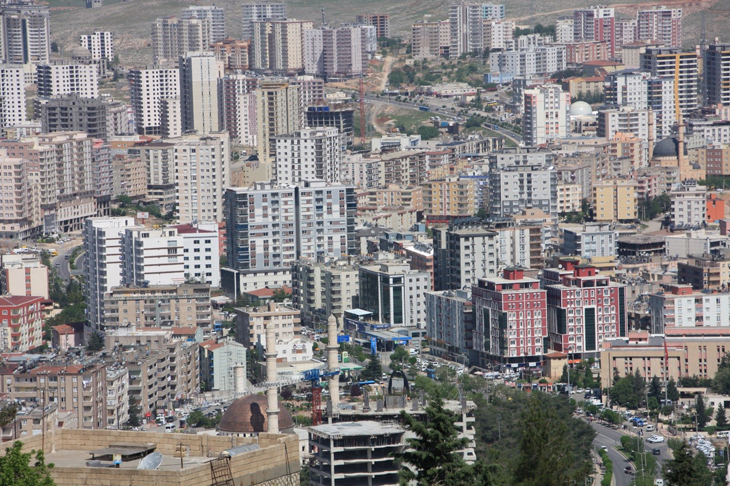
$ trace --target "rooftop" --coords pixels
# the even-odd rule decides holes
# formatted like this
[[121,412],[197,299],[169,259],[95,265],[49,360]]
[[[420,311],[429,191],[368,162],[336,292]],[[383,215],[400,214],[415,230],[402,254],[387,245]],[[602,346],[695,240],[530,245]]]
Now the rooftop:
[[383,435],[402,434],[406,431],[401,427],[397,425],[384,424],[373,421],[363,421],[359,422],[345,422],[333,424],[321,425],[308,428],[311,433],[324,437],[341,436],[346,436]]

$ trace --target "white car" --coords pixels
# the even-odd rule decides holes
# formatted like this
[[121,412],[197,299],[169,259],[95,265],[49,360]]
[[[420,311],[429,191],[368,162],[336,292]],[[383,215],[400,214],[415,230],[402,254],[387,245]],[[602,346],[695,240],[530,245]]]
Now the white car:
[[654,486],[664,486],[664,484],[665,484],[663,479],[656,479],[654,484],[656,485]]
[[665,441],[664,437],[655,435],[652,435],[645,440],[650,443],[662,443]]

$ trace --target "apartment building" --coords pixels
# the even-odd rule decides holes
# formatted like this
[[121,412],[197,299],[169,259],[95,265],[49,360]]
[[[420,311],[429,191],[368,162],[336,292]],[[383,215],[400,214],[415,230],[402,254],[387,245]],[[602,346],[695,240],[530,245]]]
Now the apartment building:
[[473,347],[474,316],[471,294],[470,290],[449,290],[425,293],[426,313],[426,328],[431,351],[437,355],[446,356],[461,355]]
[[608,43],[610,55],[613,56],[615,52],[615,13],[613,8],[608,8],[600,6],[592,6],[588,8],[576,9],[573,14],[574,38],[575,41],[595,41]]
[[219,106],[218,86],[219,79],[223,77],[224,71],[223,64],[217,60],[212,52],[193,52],[180,55],[180,83],[182,114],[182,132],[196,132],[200,135],[206,135],[212,132],[217,132],[222,130],[220,112],[223,108]]
[[275,154],[276,154],[274,171],[276,183],[281,186],[299,184],[305,180],[318,180],[330,183],[338,183],[341,179],[341,169],[343,146],[343,138],[338,128],[305,128],[289,134],[275,136]]
[[35,64],[46,63],[50,61],[51,46],[50,23],[50,10],[48,6],[31,3],[19,2],[3,4],[0,10],[0,62],[12,64]]
[[98,71],[96,67],[92,65],[75,64],[68,62],[55,62],[52,64],[39,64],[37,67],[38,89],[38,98],[50,98],[54,96],[60,96],[74,93],[84,98],[98,98]]
[[304,32],[304,70],[306,74],[334,78],[358,76],[365,72],[368,55],[368,48],[365,42],[365,28],[354,26],[343,26],[336,28],[323,27],[318,29],[309,29]]
[[236,341],[249,349],[258,344],[265,345],[265,331],[270,326],[274,327],[276,340],[287,342],[301,337],[300,318],[300,311],[274,302],[270,302],[266,305],[259,307],[246,307],[233,309],[237,315],[236,330]]
[[491,38],[491,34],[485,35],[485,25],[491,33],[492,21],[502,21],[505,17],[505,6],[501,4],[475,3],[463,2],[449,5],[449,24],[450,30],[449,34],[450,42],[448,55],[452,58],[456,58],[465,53],[482,52],[489,45]]
[[7,254],[5,255],[0,255],[0,294],[4,295],[25,296],[38,296],[48,300],[49,294],[48,268],[44,265],[39,257],[34,254],[27,255],[19,254]]
[[2,64],[0,68],[0,105],[0,122],[4,132],[7,128],[24,123],[26,119],[25,73],[22,65],[10,64]]
[[373,265],[359,265],[359,308],[368,312],[372,313],[374,320],[389,327],[403,326],[414,327],[424,330],[426,323],[426,315],[424,294],[432,289],[431,274],[411,269],[407,262],[394,261],[378,262]]
[[574,42],[575,38],[574,33],[574,22],[573,18],[562,18],[555,21],[556,28],[555,33],[555,44],[566,44]]
[[356,15],[356,24],[374,26],[376,29],[376,34],[377,38],[390,38],[390,15],[385,14],[371,13],[373,14]]
[[545,279],[559,282],[545,285],[547,293],[547,322],[550,349],[565,353],[574,353],[584,359],[599,356],[605,340],[628,336],[628,326],[625,285],[611,281],[608,276],[598,275],[596,267],[589,265],[576,265],[568,261],[562,269],[544,269]]
[[251,3],[242,5],[242,31],[243,39],[251,41],[254,39],[254,22],[259,22],[267,20],[275,20],[279,21],[287,19],[286,3],[267,3]]
[[721,104],[725,106],[730,103],[730,73],[724,68],[730,61],[730,44],[710,44],[704,54],[704,70],[707,93],[707,102],[714,105]]
[[[514,46],[514,35],[515,25],[514,21],[501,20],[483,20],[484,49],[507,49]],[[530,36],[522,36],[518,40],[528,39]]]
[[682,52],[677,48],[663,48],[647,48],[646,52],[641,55],[641,70],[649,73],[653,76],[669,76],[673,78],[676,88],[675,110],[681,113],[682,117],[689,117],[690,113],[698,107],[698,55],[694,52]]
[[668,47],[682,48],[682,30],[683,12],[681,8],[669,8],[662,6],[649,9],[640,9],[637,14],[637,40],[642,41],[647,41]]
[[155,60],[175,60],[189,52],[196,52],[207,51],[212,41],[211,35],[212,31],[210,18],[199,18],[185,19],[173,17],[155,19],[152,25],[152,45]]
[[121,258],[121,280],[123,284],[140,286],[149,285],[181,284],[185,282],[182,241],[174,227],[169,227],[161,229],[151,229],[139,227],[128,227],[121,236],[120,243],[122,253]]
[[106,428],[118,429],[129,420],[129,395],[128,391],[129,383],[128,369],[123,366],[114,367],[108,366],[106,370],[106,382],[105,386],[106,394]]
[[490,53],[490,71],[493,76],[504,74],[512,75],[513,77],[522,76],[528,77],[538,75],[549,75],[566,69],[567,63],[566,47],[562,45],[546,45],[546,46],[504,51],[498,51]]
[[489,182],[490,212],[501,217],[505,217],[519,213],[528,207],[537,208],[549,214],[554,214],[557,210],[557,182],[556,171],[551,167],[538,163],[527,165],[506,165],[497,170],[492,169]]
[[147,178],[147,167],[143,161],[138,157],[131,157],[123,155],[117,155],[112,158],[113,193],[117,195],[126,195],[133,199],[146,197],[148,193]]
[[303,323],[311,326],[325,323],[330,315],[334,315],[339,323],[342,318],[345,310],[357,307],[357,300],[359,289],[359,272],[357,267],[351,265],[345,260],[326,260],[322,262],[316,262],[302,260],[292,263],[292,305],[301,311],[301,319]]
[[609,46],[608,41],[582,41],[570,43],[565,45],[566,51],[566,62],[569,64],[581,64],[593,61],[610,59]]
[[562,254],[567,255],[576,255],[584,258],[603,257],[608,257],[617,255],[617,243],[618,235],[616,231],[612,230],[610,224],[597,223],[593,224],[586,224],[578,228],[565,228],[563,231],[563,239]]
[[224,9],[213,5],[194,5],[183,9],[181,13],[181,18],[185,20],[194,19],[208,19],[210,26],[210,42],[218,42],[226,39],[226,22]]
[[705,186],[701,186],[688,182],[676,185],[670,192],[669,195],[671,199],[671,217],[672,223],[678,226],[685,225],[702,225],[706,220],[706,211],[707,189]]
[[174,226],[178,234],[182,238],[184,267],[186,278],[207,283],[212,287],[220,287],[220,250],[221,246],[218,228],[218,223],[213,222],[207,223],[200,221],[187,224]]
[[24,294],[18,295],[8,295],[0,296],[0,328],[2,347],[5,352],[17,352],[24,353],[40,347],[43,343],[43,325],[42,304],[45,297],[39,296],[28,296]]
[[324,79],[309,75],[300,75],[289,79],[290,85],[298,88],[300,95],[300,105],[302,108],[312,106],[325,100],[324,87]]
[[299,88],[284,82],[262,82],[256,92],[257,135],[259,160],[264,163],[273,163],[275,152],[275,136],[285,134],[292,133],[302,128],[302,108],[300,104],[300,97]]
[[[652,77],[650,73],[638,71],[627,71],[610,72],[605,78],[604,89],[607,105],[631,106],[636,110],[653,110],[654,124],[656,140],[670,135],[672,126],[676,123],[676,115],[674,103],[674,77],[668,76]],[[640,129],[647,130],[649,126],[648,120],[643,120],[640,125],[633,128],[633,133],[637,136]],[[618,109],[618,116],[629,116],[619,114],[622,110]]]
[[524,114],[522,120],[524,141],[526,146],[535,146],[549,143],[561,138],[566,138],[569,131],[570,94],[564,92],[559,85],[544,85],[540,87],[524,90]]
[[557,204],[558,206],[557,210],[558,214],[573,212],[577,212],[581,210],[582,202],[582,188],[579,184],[562,182],[557,184]]
[[40,116],[43,133],[60,132],[85,132],[90,138],[106,140],[109,134],[107,124],[107,104],[100,99],[85,98],[76,93],[66,95],[54,96],[40,106]]
[[128,76],[130,87],[130,103],[134,112],[136,131],[141,135],[161,135],[162,115],[161,100],[172,99],[181,99],[180,70],[171,68],[142,68],[130,70]]
[[178,285],[154,285],[142,286],[128,285],[112,288],[104,297],[104,328],[108,331],[131,326],[156,328],[172,325],[183,327],[209,327],[212,322],[212,316],[210,300],[210,285],[203,283],[185,283]]
[[38,404],[54,402],[60,412],[71,412],[73,420],[67,419],[67,421],[77,423],[79,429],[102,429],[107,426],[106,413],[107,409],[106,396],[106,365],[90,359],[85,363],[50,363],[29,368],[21,367],[14,369],[7,367],[0,370],[1,390],[14,400],[21,400]]
[[730,281],[730,260],[715,255],[710,256],[693,256],[685,262],[681,261],[677,263],[677,280],[679,284],[690,284],[694,290],[700,290],[707,289],[714,290],[726,288]]
[[298,72],[304,68],[304,45],[305,31],[314,28],[314,23],[310,21],[288,20],[264,20],[253,22],[253,44],[252,67],[257,70],[280,72]]
[[234,373],[234,368],[240,366],[246,367],[246,347],[240,343],[230,340],[216,342],[214,341],[205,341],[200,344],[200,364],[201,386],[208,390],[214,390],[226,392],[237,392]]
[[306,126],[313,128],[318,127],[332,127],[337,129],[342,138],[342,143],[351,146],[354,142],[354,109],[351,105],[341,104],[331,105],[308,106],[304,113]]
[[593,185],[594,220],[597,222],[606,222],[610,223],[625,222],[635,222],[638,217],[638,205],[637,194],[638,186],[636,181],[624,179],[613,179],[600,182]]
[[546,291],[539,286],[539,280],[525,277],[523,269],[515,268],[504,269],[503,277],[480,278],[472,288],[473,309],[475,322],[473,334],[474,349],[478,354],[481,362],[498,360],[502,363],[515,363],[528,361],[540,361],[548,349],[547,305]]
[[[649,311],[651,318],[650,334],[681,334],[685,329],[700,328],[727,327],[730,320],[730,293],[707,293],[693,290],[691,285],[685,284],[671,285],[667,292],[649,294]],[[708,329],[708,333],[713,331]]]
[[379,186],[381,187],[393,184],[404,186],[417,186],[428,180],[428,160],[425,151],[419,150],[405,150],[385,153],[380,156],[379,181]]
[[89,51],[93,60],[101,60],[103,59],[111,63],[115,61],[115,55],[113,37],[113,33],[106,31],[96,31],[90,34],[85,34],[80,36],[80,45]]
[[36,162],[20,157],[9,157],[7,148],[0,148],[0,174],[8,180],[12,180],[14,184],[4,186],[0,191],[0,237],[18,240],[24,240],[33,236],[42,234],[44,226],[40,204],[41,193],[40,174],[40,165]]
[[427,181],[422,184],[423,209],[425,214],[431,216],[461,216],[470,217],[476,214],[475,193],[475,185],[473,180],[456,177],[452,177],[443,180]]
[[411,38],[412,54],[415,59],[424,59],[429,60],[447,56],[450,48],[450,23],[447,19],[440,21],[422,21],[412,24],[411,31]]
[[219,80],[219,107],[223,120],[223,126],[229,133],[230,138],[246,146],[257,146],[257,104],[255,92],[259,83],[259,79],[248,75],[238,74],[230,74]]
[[435,290],[444,290],[468,289],[477,282],[477,279],[496,276],[499,264],[498,243],[498,232],[476,223],[464,223],[462,224],[452,224],[447,227],[434,228],[433,234]]
[[217,60],[223,63],[225,68],[231,70],[239,70],[246,71],[250,69],[251,41],[242,41],[230,38],[225,39],[215,42],[210,46]]

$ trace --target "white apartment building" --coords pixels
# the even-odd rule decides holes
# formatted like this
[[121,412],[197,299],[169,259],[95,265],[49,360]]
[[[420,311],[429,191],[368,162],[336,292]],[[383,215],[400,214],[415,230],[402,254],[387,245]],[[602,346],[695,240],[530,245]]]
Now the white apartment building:
[[50,23],[50,10],[48,6],[31,3],[19,2],[7,2],[0,9],[0,61],[4,63],[19,64],[33,64],[46,63],[50,61],[51,46]]
[[599,5],[575,10],[573,15],[574,27],[574,37],[575,41],[596,41],[600,42],[604,41],[608,42],[610,53],[613,56],[615,49],[615,9],[604,7]]
[[557,85],[545,85],[524,91],[523,137],[526,146],[535,146],[545,144],[566,137],[570,131],[569,124],[570,94],[565,92]]
[[210,35],[211,43],[221,41],[226,38],[226,22],[224,9],[213,5],[194,5],[182,10],[181,19],[208,19],[210,23]]
[[364,28],[351,26],[344,26],[337,28],[324,27],[317,29],[304,30],[304,69],[306,74],[330,77],[347,77],[363,74],[367,61],[368,55],[364,41],[365,39]]
[[549,75],[565,69],[567,64],[566,51],[565,46],[561,45],[550,45],[540,47],[506,51],[492,52],[490,55],[490,71],[492,75],[505,74],[511,74],[515,76]]
[[38,97],[43,98],[47,98],[75,93],[84,98],[98,98],[98,68],[94,65],[87,65],[59,62],[51,64],[39,64],[37,67],[38,89]]
[[449,5],[450,39],[450,45],[449,54],[450,58],[457,58],[465,53],[482,52],[484,48],[484,41],[483,28],[484,12],[480,4],[462,2],[462,3]]
[[242,74],[229,74],[219,80],[219,112],[222,118],[223,127],[228,131],[231,139],[246,146],[257,146],[257,138],[256,97],[254,93],[259,83],[259,78]]
[[700,225],[706,222],[706,208],[707,190],[705,186],[701,186],[694,184],[685,183],[676,185],[670,192],[671,202],[671,214],[672,222],[676,225]]
[[431,274],[427,272],[412,270],[407,262],[397,261],[387,261],[374,265],[360,265],[359,270],[360,287],[359,292],[360,308],[372,313],[374,319],[378,322],[392,326],[407,326],[422,329],[426,328],[426,314],[425,293],[433,288]]
[[309,75],[301,75],[290,79],[290,85],[293,86],[298,87],[300,95],[300,105],[303,107],[311,106],[325,99],[324,88],[324,79]]
[[26,109],[25,80],[24,70],[22,65],[7,64],[0,64],[0,123],[3,130],[26,122]]
[[302,108],[300,104],[299,88],[284,82],[262,82],[256,93],[257,134],[259,161],[266,163],[273,162],[275,151],[275,137],[282,134],[293,133],[301,128],[302,120]]
[[315,24],[311,21],[287,20],[267,20],[253,22],[253,38],[252,69],[259,70],[281,72],[297,72],[304,68],[304,32],[308,29],[313,29]]
[[34,255],[23,255],[7,254],[5,255],[0,255],[0,294],[7,294],[19,296],[39,296],[45,299],[49,298],[48,268],[41,262],[40,258]]
[[362,189],[370,189],[379,187],[381,160],[380,158],[364,158],[362,154],[358,153],[344,154],[341,171],[341,179]]
[[277,20],[281,21],[287,19],[286,3],[270,3],[254,3],[242,5],[242,22],[243,40],[254,40],[254,27],[253,23],[268,20]]
[[653,115],[650,110],[644,109],[635,109],[629,106],[623,106],[617,109],[601,109],[598,114],[598,121],[597,136],[604,137],[608,140],[612,140],[618,133],[632,134],[642,140],[657,140],[656,125],[648,122]]
[[183,257],[185,277],[208,283],[212,287],[220,287],[220,239],[217,222],[194,222],[189,224],[174,226],[183,243]]
[[613,256],[617,255],[617,245],[618,233],[612,229],[610,224],[595,223],[593,224],[586,224],[579,228],[565,228],[563,233],[564,237],[563,240],[562,253],[565,255],[573,255],[585,258],[602,257]]
[[530,164],[528,165],[510,165],[490,172],[489,185],[490,213],[505,217],[516,214],[528,208],[537,208],[549,214],[557,214],[557,175],[554,168],[540,164]]
[[571,17],[567,19],[559,19],[556,21],[555,38],[555,44],[568,44],[573,43],[575,39],[574,34],[574,21]]
[[327,260],[323,262],[300,260],[292,264],[292,305],[301,311],[302,321],[307,324],[317,323],[325,324],[330,315],[334,315],[339,323],[345,311],[351,309],[355,305],[359,290],[359,272],[356,267],[348,264],[347,260]]
[[168,98],[160,100],[160,135],[164,138],[176,138],[182,136],[183,132],[182,106],[180,98]]
[[146,286],[180,284],[185,282],[182,238],[178,235],[176,227],[169,227],[158,229],[154,229],[138,227],[127,227],[121,235],[120,244],[122,253],[121,258],[121,283],[127,285]]
[[106,369],[106,384],[105,389],[107,394],[106,399],[106,408],[107,428],[119,429],[123,425],[129,420],[129,370],[125,367],[112,367],[108,366]]
[[130,70],[128,77],[130,88],[130,103],[134,112],[135,123],[139,135],[161,135],[161,100],[168,99],[180,98],[181,94],[180,85],[180,70],[171,68],[144,68]]
[[121,242],[122,236],[127,228],[132,228],[135,224],[134,218],[128,217],[118,217],[116,218],[90,218],[86,220],[83,235],[84,242],[83,246],[87,259],[87,264],[85,268],[85,293],[88,319],[92,328],[100,330],[104,321],[104,295],[114,287],[122,285],[122,260],[123,250]]
[[477,224],[451,227],[434,228],[434,282],[436,290],[467,289],[476,283],[478,278],[496,277],[499,265],[498,234],[494,231]]
[[649,47],[641,56],[641,70],[649,73],[654,77],[669,76],[673,78],[678,96],[679,105],[677,109],[681,110],[682,117],[689,118],[690,114],[698,107],[698,55],[694,52],[682,52],[677,48],[659,48]]
[[208,18],[194,19],[181,19],[174,17],[156,19],[152,25],[152,42],[154,57],[156,61],[165,59],[174,60],[181,56],[185,56],[189,52],[207,51],[211,43],[211,22]]
[[178,222],[187,223],[195,221],[222,221],[224,214],[223,201],[225,188],[230,186],[230,140],[227,132],[214,132],[204,137],[194,136],[187,136],[174,141],[175,179],[174,177]]
[[[510,47],[514,44],[514,33],[515,25],[514,21],[500,20],[484,20],[483,25],[484,45],[484,49],[506,49]],[[523,39],[527,36],[524,36],[519,39]]]
[[629,70],[610,73],[605,77],[604,88],[607,105],[630,106],[639,110],[651,109],[653,113],[655,130],[657,139],[665,138],[671,135],[672,128],[676,123],[676,112],[674,98],[674,76],[652,76],[647,72]]
[[105,59],[109,62],[113,62],[115,54],[114,49],[112,32],[98,31],[93,32],[95,33],[82,35],[80,37],[80,45],[90,51],[92,60],[98,60]]
[[321,180],[331,183],[336,183],[341,181],[342,145],[342,137],[337,128],[318,127],[320,128],[305,128],[290,134],[280,135],[275,138],[275,180],[278,185],[287,185],[298,184],[304,180]]
[[716,293],[708,294],[693,290],[690,284],[682,284],[672,286],[668,292],[649,295],[649,313],[651,317],[651,324],[650,333],[655,334],[664,334],[668,331],[692,328],[719,327],[726,327],[730,321],[730,293]]
[[204,135],[221,130],[221,121],[218,91],[218,80],[224,76],[224,64],[216,59],[214,53],[208,52],[198,52],[196,53],[188,53],[180,58],[181,107],[183,107],[182,126],[183,132],[196,131],[199,135]]

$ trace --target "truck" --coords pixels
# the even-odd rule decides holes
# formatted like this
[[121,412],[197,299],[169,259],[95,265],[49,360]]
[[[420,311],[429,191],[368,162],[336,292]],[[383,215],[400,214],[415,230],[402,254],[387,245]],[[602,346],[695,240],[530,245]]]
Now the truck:
[[431,110],[430,106],[429,106],[421,105],[423,106],[419,106],[419,110],[422,111],[427,111],[425,112],[431,111]]

